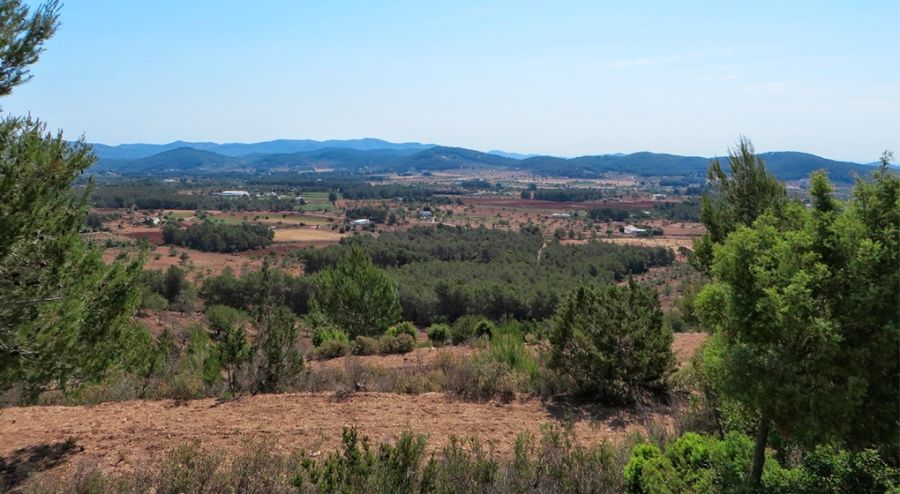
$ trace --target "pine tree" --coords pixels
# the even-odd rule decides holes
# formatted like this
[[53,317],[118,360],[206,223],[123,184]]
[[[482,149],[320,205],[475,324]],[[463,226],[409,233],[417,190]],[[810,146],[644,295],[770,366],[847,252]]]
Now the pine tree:
[[386,274],[375,266],[367,253],[357,246],[353,246],[347,254],[339,260],[334,269],[325,271],[319,274],[316,283],[316,290],[311,301],[312,311],[322,316],[330,323],[346,331],[352,337],[361,336],[376,336],[384,333],[388,327],[399,321],[401,313],[398,291],[394,282],[388,278]]
[[298,344],[299,335],[294,314],[290,309],[277,303],[274,297],[276,279],[272,274],[268,259],[265,259],[261,271],[261,291],[256,308],[256,320],[257,334],[252,348],[255,371],[256,391],[264,393],[278,392],[288,388],[292,380],[298,376],[303,366],[303,360]]
[[[59,134],[49,134],[42,123],[34,119],[5,116],[0,123],[0,299],[0,390],[21,384],[27,398],[35,398],[40,391],[50,385],[66,390],[70,385],[99,378],[119,358],[123,341],[132,327],[129,320],[138,304],[140,295],[136,281],[143,264],[143,255],[120,259],[108,266],[101,259],[99,250],[84,243],[78,235],[86,215],[89,185],[84,193],[72,193],[71,185],[95,160],[85,142],[69,143]],[[28,66],[37,61],[43,42],[52,35],[57,24],[58,6],[54,1],[30,11],[18,0],[8,0],[0,3],[0,95],[8,95],[15,86],[29,79]]]
[[786,198],[786,190],[783,184],[767,171],[764,162],[756,154],[752,143],[748,138],[741,136],[737,146],[729,151],[728,161],[730,174],[727,174],[718,159],[714,159],[708,170],[709,189],[701,199],[700,218],[707,230],[706,235],[694,241],[694,250],[690,260],[699,271],[708,272],[712,257],[712,246],[721,242],[740,225],[749,225],[765,211],[779,206]]
[[851,202],[845,206],[831,198],[831,189],[823,173],[814,175],[810,190],[812,209],[795,202],[761,215],[751,226],[740,226],[715,249],[710,271],[713,282],[701,291],[696,304],[703,325],[715,333],[704,355],[704,365],[720,393],[752,410],[759,419],[752,477],[757,486],[762,472],[769,432],[773,426],[781,435],[810,446],[833,440],[854,449],[878,446],[890,457],[898,458],[896,438],[897,405],[900,399],[895,377],[900,374],[900,315],[898,311],[900,279],[900,181],[890,172],[877,172],[872,183],[858,182]]
[[629,400],[644,392],[660,391],[666,387],[665,379],[674,368],[674,356],[671,349],[673,337],[671,329],[663,323],[663,316],[656,291],[649,287],[637,284],[630,280],[626,286],[580,287],[561,301],[551,323],[551,365],[574,384],[576,393],[599,395],[602,399]]

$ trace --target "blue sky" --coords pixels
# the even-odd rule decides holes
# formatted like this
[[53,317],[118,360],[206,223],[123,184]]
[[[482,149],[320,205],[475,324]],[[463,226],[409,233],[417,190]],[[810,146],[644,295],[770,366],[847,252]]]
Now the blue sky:
[[329,139],[367,137],[566,156],[645,150],[707,156],[722,153],[743,133],[761,150],[802,150],[837,159],[874,161],[884,149],[900,150],[900,1],[657,2],[469,1],[438,2],[262,1],[155,1],[69,0],[62,10],[62,26],[33,72],[35,78],[0,103],[6,113],[32,113],[72,138],[82,134],[92,143],[166,142],[178,139],[245,142],[284,138]]

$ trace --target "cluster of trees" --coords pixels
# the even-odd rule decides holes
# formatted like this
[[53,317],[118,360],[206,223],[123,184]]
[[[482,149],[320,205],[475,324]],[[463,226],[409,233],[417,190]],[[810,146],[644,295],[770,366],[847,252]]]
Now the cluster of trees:
[[377,237],[361,236],[343,241],[341,245],[314,250],[297,251],[296,255],[304,262],[307,274],[332,267],[351,246],[358,246],[398,284],[403,318],[427,325],[438,320],[452,321],[466,314],[479,314],[498,319],[509,316],[519,319],[541,320],[551,315],[563,294],[584,283],[606,283],[644,272],[650,267],[672,264],[675,255],[668,249],[628,246],[597,242],[580,245],[549,245],[541,249],[544,241],[539,232],[526,229],[520,232],[497,231],[484,228],[430,227],[422,226],[403,232],[388,232]]
[[[895,377],[900,374],[900,313],[896,310],[900,299],[900,238],[897,220],[900,216],[900,179],[888,168],[889,154],[870,181],[856,183],[849,203],[838,202],[824,173],[813,173],[808,205],[789,199],[784,186],[769,173],[748,140],[744,139],[730,152],[727,175],[718,160],[709,167],[710,186],[701,203],[700,215],[708,233],[695,242],[691,262],[711,280],[691,303],[702,327],[713,333],[703,351],[697,369],[712,418],[701,432],[719,435],[736,434],[732,443],[691,446],[692,456],[712,454],[713,463],[681,465],[677,440],[664,455],[647,446],[635,450],[632,493],[669,492],[675,484],[683,492],[742,492],[748,489],[795,492],[819,492],[823,475],[831,477],[836,491],[883,492],[897,481],[896,467],[900,462],[896,439],[898,391]],[[796,463],[800,457],[799,469],[783,477],[781,465]],[[736,468],[714,450],[723,447],[738,463]],[[703,441],[685,436],[680,440],[694,444]],[[813,478],[793,478],[812,470]]]
[[699,216],[700,202],[694,199],[681,202],[669,202],[653,205],[653,212],[660,217],[676,221],[700,221],[700,214]]
[[177,223],[169,222],[163,228],[162,236],[165,244],[182,246],[206,252],[221,252],[225,253],[263,248],[271,244],[274,237],[274,232],[268,225],[245,223],[234,225],[212,221],[204,221],[199,223],[194,223],[185,228],[180,227]]
[[405,201],[416,202],[424,202],[431,201],[437,193],[447,193],[450,191],[439,191],[431,188],[416,186],[396,184],[387,184],[373,185],[366,183],[359,183],[355,184],[349,184],[341,186],[339,190],[346,199],[389,199],[400,198]]
[[498,183],[493,184],[485,180],[481,179],[473,179],[471,180],[464,180],[460,182],[459,186],[464,189],[471,190],[502,190],[503,188],[502,184]]
[[546,189],[534,188],[536,189],[523,190],[520,196],[524,199],[530,199],[551,201],[558,202],[579,202],[599,200],[611,195],[599,189],[585,188],[553,189]]
[[605,208],[593,208],[588,211],[588,216],[591,220],[599,222],[624,221],[632,214],[632,210],[620,208],[603,207]]

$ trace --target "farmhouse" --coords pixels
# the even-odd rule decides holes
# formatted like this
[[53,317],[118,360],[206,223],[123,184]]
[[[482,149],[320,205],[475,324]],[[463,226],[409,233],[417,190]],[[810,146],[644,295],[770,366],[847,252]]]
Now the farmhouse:
[[432,211],[424,210],[423,210],[419,212],[419,218],[422,219],[432,219],[433,215]]
[[371,223],[372,222],[368,219],[364,218],[362,219],[358,219],[351,222],[354,225],[367,225]]
[[623,232],[627,235],[637,236],[647,234],[647,230],[645,229],[639,228],[632,225],[627,225],[623,227]]
[[569,213],[553,213],[551,216],[554,218],[570,218],[573,216]]
[[658,201],[666,199],[666,194],[653,194],[653,199]]
[[224,191],[220,194],[221,196],[230,197],[248,197],[250,196],[249,192],[240,190],[232,190],[230,191]]

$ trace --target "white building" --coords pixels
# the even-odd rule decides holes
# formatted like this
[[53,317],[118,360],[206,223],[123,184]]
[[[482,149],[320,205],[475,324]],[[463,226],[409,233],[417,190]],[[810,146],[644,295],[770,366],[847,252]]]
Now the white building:
[[248,197],[250,196],[249,192],[240,190],[233,190],[229,191],[223,191],[220,195],[227,197]]
[[552,218],[570,218],[573,216],[569,213],[554,213],[550,216],[552,216]]
[[367,225],[371,223],[372,222],[368,219],[363,218],[363,219],[352,220],[351,224],[356,225]]
[[623,229],[623,232],[628,235],[633,235],[635,236],[645,234],[647,233],[647,230],[630,225],[626,225]]
[[419,218],[424,219],[431,219],[433,218],[433,214],[431,211],[423,210],[419,212]]

